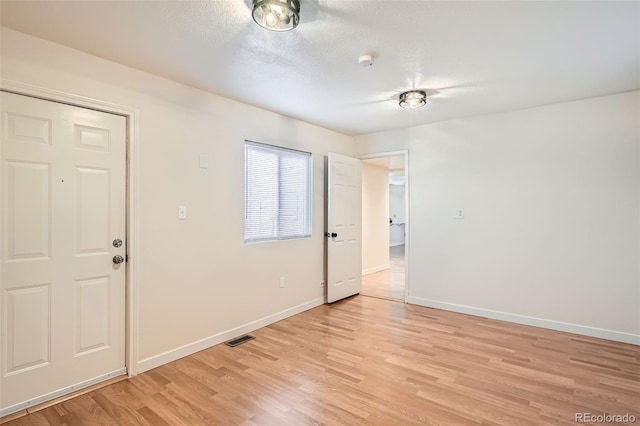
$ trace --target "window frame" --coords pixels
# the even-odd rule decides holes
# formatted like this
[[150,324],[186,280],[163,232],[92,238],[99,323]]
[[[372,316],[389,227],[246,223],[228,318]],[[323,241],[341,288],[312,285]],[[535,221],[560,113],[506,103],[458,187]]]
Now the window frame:
[[[244,179],[243,196],[244,200],[243,217],[243,240],[244,244],[252,244],[268,242],[304,239],[312,237],[313,231],[313,153],[309,152],[276,145],[253,141],[248,139],[244,141],[243,149],[244,151]],[[282,152],[287,152],[295,154],[303,154],[306,158],[308,164],[306,184],[308,228],[305,233],[296,235],[280,236],[279,219],[276,218],[276,228],[278,228],[276,234],[268,237],[263,237],[247,238],[247,222],[249,201],[248,203],[249,193],[248,189],[249,177],[248,148],[252,146],[273,151],[277,153]],[[277,187],[278,205],[279,203],[281,187],[281,174],[279,164],[278,165]],[[277,208],[277,217],[279,218],[280,210],[279,204]],[[278,154],[278,160],[280,160],[280,155]]]

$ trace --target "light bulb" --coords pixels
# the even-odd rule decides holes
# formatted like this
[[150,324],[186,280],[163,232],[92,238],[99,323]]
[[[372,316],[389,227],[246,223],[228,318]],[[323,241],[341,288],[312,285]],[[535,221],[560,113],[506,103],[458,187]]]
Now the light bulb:
[[254,8],[252,14],[255,22],[264,28],[276,31],[286,31],[295,28],[299,22],[299,13],[300,9],[299,0],[253,0]]
[[399,105],[404,108],[416,108],[424,106],[426,103],[426,94],[424,91],[416,90],[414,91],[410,91],[402,93],[399,100]]

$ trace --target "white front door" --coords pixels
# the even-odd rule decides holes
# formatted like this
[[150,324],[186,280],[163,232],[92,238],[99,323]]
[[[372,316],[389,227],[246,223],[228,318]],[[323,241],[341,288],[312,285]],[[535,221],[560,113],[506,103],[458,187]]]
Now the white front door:
[[[126,154],[126,117],[3,92],[0,96],[1,118],[0,172],[1,180],[1,338],[0,415],[5,415],[125,372],[125,263],[116,264],[113,256],[126,256],[125,234]],[[116,239],[121,239],[124,243],[117,248]]]
[[361,219],[362,199],[361,190],[362,186],[361,161],[355,158],[329,153],[328,158],[328,214],[327,279],[327,294],[329,303],[357,294],[361,291],[362,260],[361,255]]

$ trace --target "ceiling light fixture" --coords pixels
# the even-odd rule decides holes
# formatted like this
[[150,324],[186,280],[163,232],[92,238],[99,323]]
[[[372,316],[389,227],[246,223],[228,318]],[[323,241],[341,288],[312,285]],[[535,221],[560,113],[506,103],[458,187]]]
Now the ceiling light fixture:
[[269,30],[276,31],[288,31],[293,29],[298,25],[299,21],[300,5],[299,0],[253,0],[253,7],[252,16],[254,21],[259,25]]
[[419,90],[413,90],[411,91],[403,92],[399,98],[399,103],[400,107],[405,108],[416,108],[424,106],[426,103],[426,92]]

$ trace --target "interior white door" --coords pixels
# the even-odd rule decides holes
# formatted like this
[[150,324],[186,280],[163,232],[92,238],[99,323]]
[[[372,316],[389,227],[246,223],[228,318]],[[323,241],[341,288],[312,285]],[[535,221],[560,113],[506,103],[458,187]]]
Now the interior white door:
[[[0,414],[5,415],[125,372],[125,263],[117,264],[113,256],[126,256],[125,234],[126,154],[126,119],[121,116],[3,92],[0,96],[1,124],[1,256],[2,337],[0,391]],[[117,248],[116,239],[121,239],[124,243]]]
[[362,260],[361,255],[362,186],[361,161],[355,158],[329,153],[328,158],[328,205],[327,222],[328,226],[327,267],[327,295],[329,303],[357,294],[361,291]]

